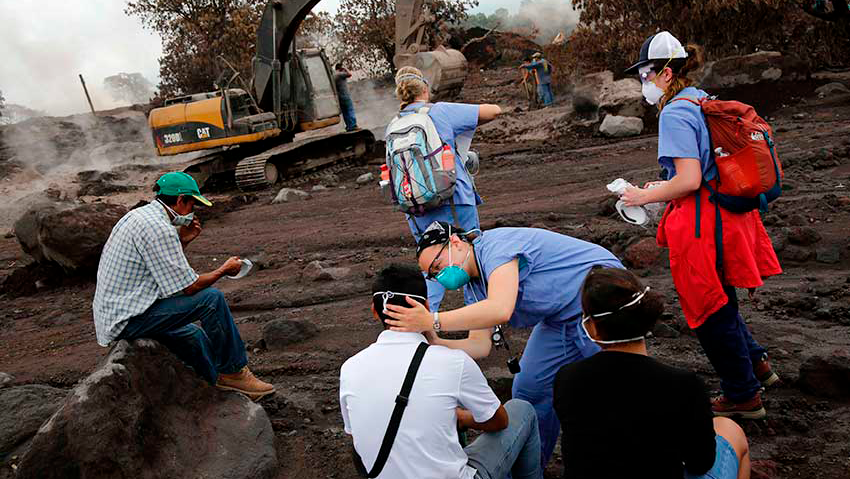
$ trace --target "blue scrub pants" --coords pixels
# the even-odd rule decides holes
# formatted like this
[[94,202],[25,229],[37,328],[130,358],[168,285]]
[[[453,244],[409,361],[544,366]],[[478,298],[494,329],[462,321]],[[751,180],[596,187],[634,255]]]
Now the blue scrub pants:
[[541,322],[534,326],[520,361],[521,371],[514,378],[512,389],[512,398],[529,401],[535,408],[538,418],[541,441],[542,468],[545,468],[551,456],[561,430],[560,423],[553,408],[553,387],[555,376],[562,366],[591,356],[601,349],[580,330],[580,314],[566,321],[555,324]]
[[[431,223],[435,221],[444,221],[451,224],[455,223],[451,205],[443,205],[443,206],[430,210],[423,216],[417,216],[408,215],[408,223],[411,231],[417,243],[420,237],[420,231],[424,232]],[[455,205],[455,209],[460,227],[467,231],[480,228],[477,206],[473,205]],[[427,280],[428,298],[429,304],[431,311],[438,311],[441,302],[446,291],[440,283],[434,280]]]

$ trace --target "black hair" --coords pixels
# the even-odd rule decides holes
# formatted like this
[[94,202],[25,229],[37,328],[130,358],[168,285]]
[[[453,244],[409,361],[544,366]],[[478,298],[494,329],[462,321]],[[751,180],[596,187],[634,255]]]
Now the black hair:
[[632,338],[644,335],[652,329],[664,310],[663,296],[651,290],[647,292],[640,302],[623,309],[617,309],[632,301],[636,295],[644,291],[644,284],[630,271],[618,268],[594,267],[588,273],[583,283],[581,293],[583,315],[589,316],[605,312],[612,312],[612,314],[592,319],[596,330],[597,340],[615,340]]
[[152,190],[157,194],[155,199],[160,201],[166,205],[171,207],[175,205],[179,197],[170,195],[159,194],[160,188],[159,184],[154,184]]
[[[384,321],[391,318],[383,313],[384,300],[382,295],[373,293],[386,292],[400,293],[387,300],[387,304],[399,305],[409,307],[408,297],[401,294],[420,296],[427,299],[427,288],[425,280],[419,269],[412,266],[396,263],[392,263],[381,270],[375,278],[372,284],[372,304],[380,319],[384,328],[389,327]],[[425,305],[425,300],[414,297],[413,299]]]
[[343,67],[343,63],[341,62],[339,62],[335,64],[335,69],[339,70]]

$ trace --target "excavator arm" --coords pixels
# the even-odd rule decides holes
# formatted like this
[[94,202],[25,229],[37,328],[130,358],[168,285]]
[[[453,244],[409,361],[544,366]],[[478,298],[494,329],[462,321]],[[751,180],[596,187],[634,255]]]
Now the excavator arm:
[[[395,67],[414,66],[420,69],[429,81],[435,98],[457,96],[467,75],[467,61],[459,51],[440,46],[433,51],[427,51],[429,46],[423,45],[425,29],[433,25],[433,16],[427,7],[427,0],[396,0]],[[290,60],[292,44],[300,24],[320,0],[272,0],[267,3],[257,32],[256,53],[254,61],[254,88],[258,104],[265,111],[276,111],[274,85],[276,62],[285,63]]]

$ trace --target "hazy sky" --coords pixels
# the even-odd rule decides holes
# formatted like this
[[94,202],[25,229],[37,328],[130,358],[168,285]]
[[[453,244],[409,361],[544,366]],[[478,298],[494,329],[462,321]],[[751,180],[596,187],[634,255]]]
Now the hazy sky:
[[[103,89],[103,78],[120,72],[141,73],[155,84],[158,83],[158,58],[162,55],[161,42],[157,35],[142,28],[139,19],[124,14],[125,0],[0,0],[0,86],[7,103],[15,103],[47,112],[52,115],[64,115],[89,110],[77,74],[83,74],[96,109],[104,109],[117,106]],[[475,10],[490,13],[501,6],[515,12],[521,0],[486,0]],[[339,0],[324,0],[317,5],[319,9],[334,12],[339,4]]]

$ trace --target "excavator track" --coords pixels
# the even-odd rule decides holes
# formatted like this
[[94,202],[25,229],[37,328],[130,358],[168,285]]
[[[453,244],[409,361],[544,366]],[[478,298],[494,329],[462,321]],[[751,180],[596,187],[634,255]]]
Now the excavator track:
[[325,175],[346,169],[362,161],[375,143],[374,135],[369,130],[359,130],[342,134],[318,136],[277,146],[261,153],[240,160],[235,169],[235,181],[240,190],[249,191],[267,188],[281,180],[288,185],[302,184]]

